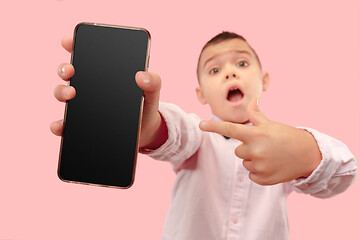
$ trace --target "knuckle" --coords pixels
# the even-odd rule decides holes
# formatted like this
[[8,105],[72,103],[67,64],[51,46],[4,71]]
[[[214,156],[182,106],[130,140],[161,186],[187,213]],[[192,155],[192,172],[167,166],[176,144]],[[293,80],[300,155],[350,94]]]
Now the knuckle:
[[262,148],[258,147],[255,147],[251,148],[249,152],[251,157],[254,159],[262,159],[262,158],[264,155],[264,150],[263,152]]
[[250,149],[251,156],[255,159],[260,160],[265,160],[270,158],[273,154],[272,149],[273,151],[271,144],[265,143],[261,143],[261,142],[257,145],[253,145]]
[[263,138],[267,136],[267,132],[262,130],[262,129],[257,128],[255,129],[254,129],[253,133],[256,138]]
[[234,125],[230,123],[226,123],[224,127],[224,131],[226,135],[227,136],[233,135],[232,134],[234,130]]

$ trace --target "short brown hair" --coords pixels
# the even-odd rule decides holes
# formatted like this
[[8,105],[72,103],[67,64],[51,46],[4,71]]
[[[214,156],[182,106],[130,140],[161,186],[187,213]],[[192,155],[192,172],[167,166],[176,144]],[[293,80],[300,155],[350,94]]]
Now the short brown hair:
[[199,78],[199,68],[200,58],[202,53],[208,46],[222,42],[228,40],[234,39],[238,39],[242,40],[247,43],[247,44],[254,53],[261,69],[261,63],[257,54],[255,51],[246,40],[243,36],[237,34],[237,33],[226,31],[224,31],[218,34],[207,42],[202,49],[198,59],[197,72],[198,80]]

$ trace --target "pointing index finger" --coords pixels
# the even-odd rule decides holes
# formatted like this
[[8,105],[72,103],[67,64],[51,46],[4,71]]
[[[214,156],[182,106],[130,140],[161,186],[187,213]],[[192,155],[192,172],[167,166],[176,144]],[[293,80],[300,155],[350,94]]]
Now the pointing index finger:
[[233,123],[229,122],[209,121],[202,121],[199,126],[201,130],[209,132],[213,132],[232,138],[237,139],[243,142],[247,142],[247,141],[251,135],[252,127],[254,126],[249,126],[241,124]]

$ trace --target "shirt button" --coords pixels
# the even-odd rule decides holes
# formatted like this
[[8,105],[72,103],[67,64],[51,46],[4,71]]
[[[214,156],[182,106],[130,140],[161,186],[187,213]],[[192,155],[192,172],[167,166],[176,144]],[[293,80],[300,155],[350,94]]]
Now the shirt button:
[[234,224],[238,223],[239,222],[239,218],[236,216],[232,216],[232,220]]
[[237,176],[238,181],[242,182],[244,180],[244,176],[242,174],[238,174],[238,178]]

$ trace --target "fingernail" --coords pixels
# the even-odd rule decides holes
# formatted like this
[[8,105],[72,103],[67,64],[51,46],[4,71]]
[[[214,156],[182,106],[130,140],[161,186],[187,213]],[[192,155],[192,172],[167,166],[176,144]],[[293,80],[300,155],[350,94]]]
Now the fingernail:
[[203,122],[200,122],[200,128],[202,129],[206,129],[207,127],[207,123],[205,121],[201,121]]
[[257,105],[259,105],[259,99],[257,99]]
[[146,84],[150,83],[150,79],[148,75],[146,74],[144,74],[143,77],[143,82]]
[[61,74],[65,74],[65,66],[63,66],[60,71],[61,71]]

